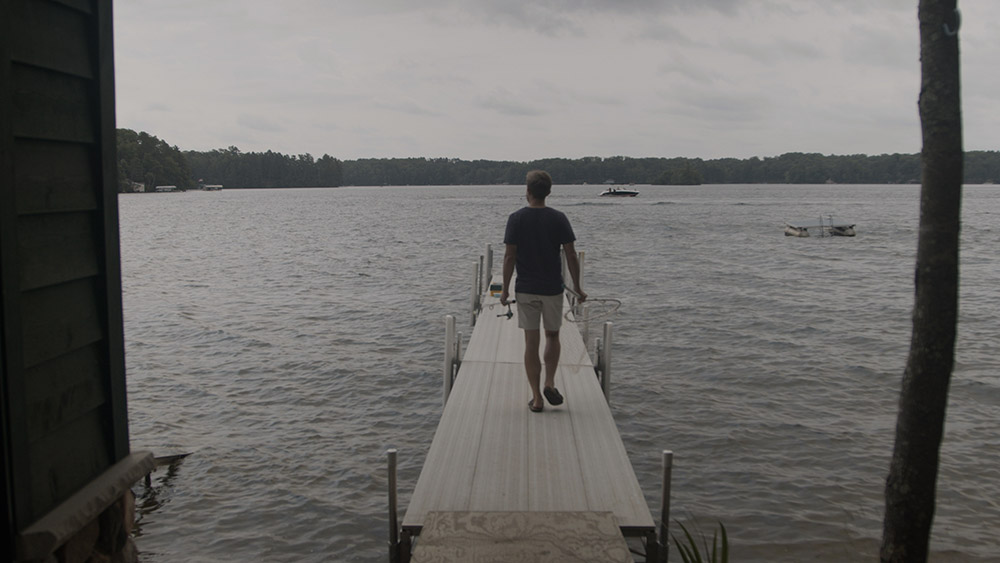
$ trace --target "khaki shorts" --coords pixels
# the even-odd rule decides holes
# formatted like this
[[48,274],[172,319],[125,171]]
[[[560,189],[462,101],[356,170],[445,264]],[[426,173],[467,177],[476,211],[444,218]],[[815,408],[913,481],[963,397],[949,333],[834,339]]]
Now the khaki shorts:
[[559,331],[562,321],[563,295],[542,295],[523,293],[515,293],[518,309],[518,326],[523,329],[532,330],[538,330],[540,318],[546,331]]

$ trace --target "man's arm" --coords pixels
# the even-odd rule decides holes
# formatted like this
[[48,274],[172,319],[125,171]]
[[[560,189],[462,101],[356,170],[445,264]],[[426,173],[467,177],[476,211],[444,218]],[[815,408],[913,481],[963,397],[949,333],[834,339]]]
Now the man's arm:
[[576,292],[579,296],[579,302],[584,302],[588,295],[582,290],[580,276],[580,268],[577,254],[575,251],[574,244],[571,242],[563,245],[563,249],[567,264],[568,269]]
[[517,245],[511,244],[506,244],[502,272],[503,277],[502,290],[500,298],[501,304],[506,305],[509,299],[510,293],[510,283],[515,269],[517,250]]

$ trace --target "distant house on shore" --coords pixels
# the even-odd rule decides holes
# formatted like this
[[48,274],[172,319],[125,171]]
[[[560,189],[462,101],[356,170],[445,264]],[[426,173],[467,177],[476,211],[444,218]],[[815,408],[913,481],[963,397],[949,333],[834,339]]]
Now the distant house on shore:
[[175,192],[180,191],[176,185],[161,185],[155,187],[155,192],[159,193],[166,192]]

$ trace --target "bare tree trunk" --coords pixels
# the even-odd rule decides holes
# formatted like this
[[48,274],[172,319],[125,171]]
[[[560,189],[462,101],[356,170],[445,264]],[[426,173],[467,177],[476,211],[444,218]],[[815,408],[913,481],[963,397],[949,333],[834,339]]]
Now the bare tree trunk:
[[923,135],[921,211],[915,282],[916,289],[911,346],[903,379],[893,455],[885,491],[886,503],[881,554],[882,562],[926,562],[935,505],[935,491],[950,377],[953,365],[958,305],[958,260],[963,159],[959,64],[957,0],[919,0],[922,78],[919,106]]

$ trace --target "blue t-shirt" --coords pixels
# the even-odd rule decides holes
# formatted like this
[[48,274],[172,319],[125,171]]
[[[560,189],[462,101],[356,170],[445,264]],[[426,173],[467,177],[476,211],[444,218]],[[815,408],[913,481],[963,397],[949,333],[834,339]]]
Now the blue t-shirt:
[[563,293],[562,265],[559,252],[562,245],[575,241],[575,236],[568,219],[564,213],[548,207],[535,208],[525,207],[509,215],[503,243],[517,245],[515,292],[543,295],[555,295]]

